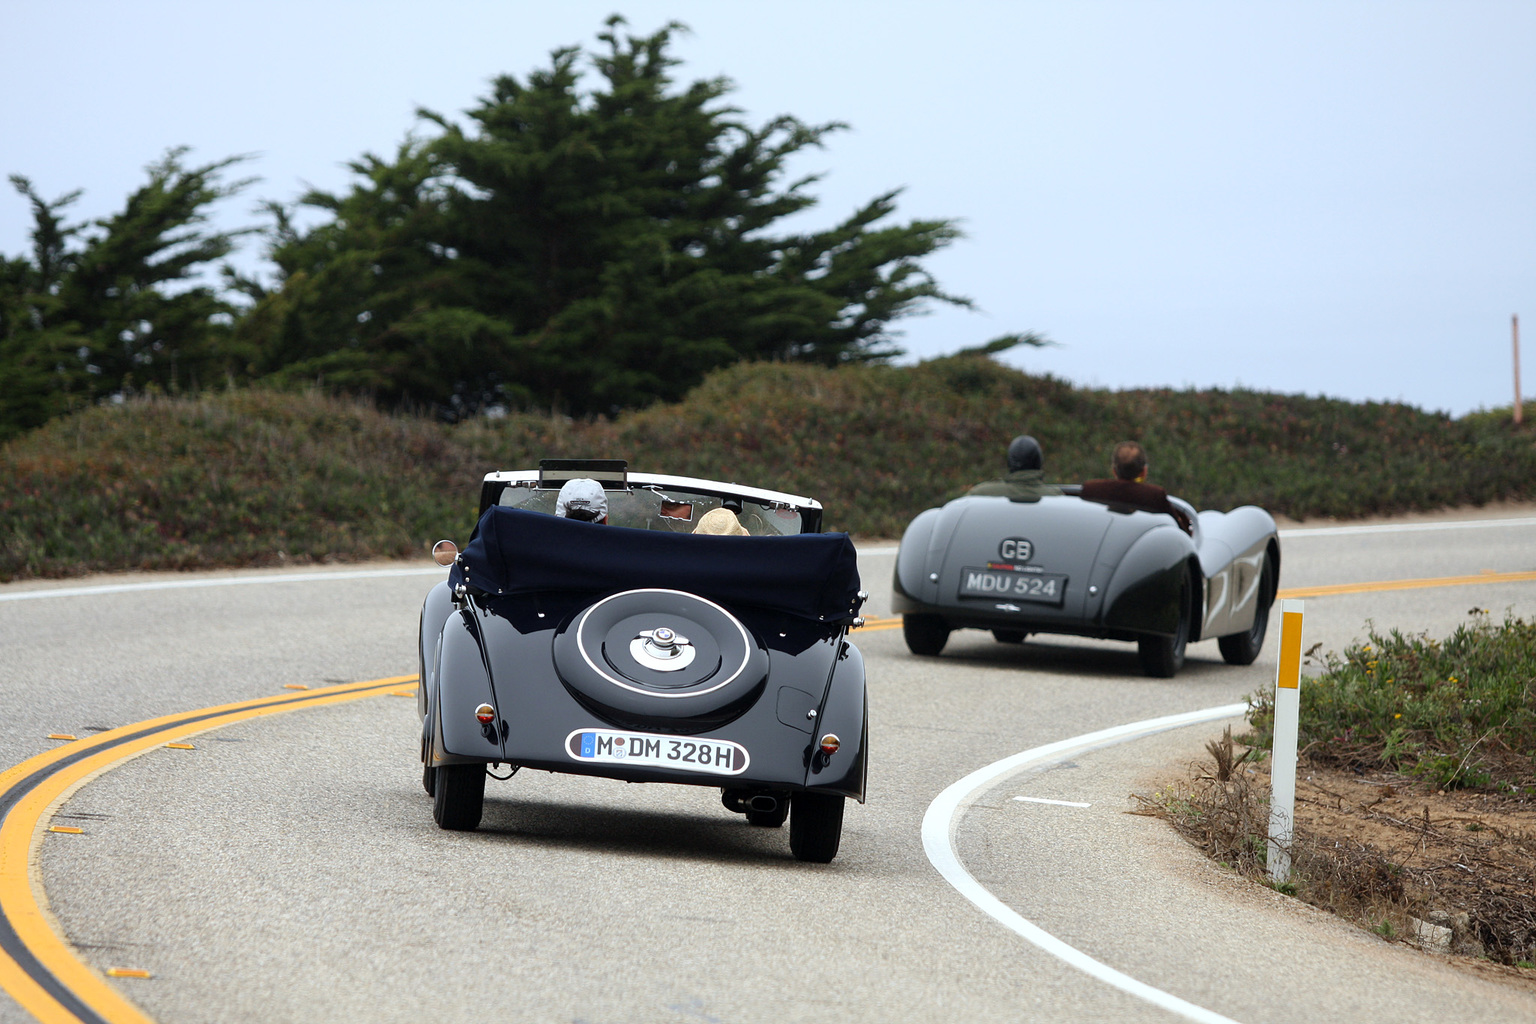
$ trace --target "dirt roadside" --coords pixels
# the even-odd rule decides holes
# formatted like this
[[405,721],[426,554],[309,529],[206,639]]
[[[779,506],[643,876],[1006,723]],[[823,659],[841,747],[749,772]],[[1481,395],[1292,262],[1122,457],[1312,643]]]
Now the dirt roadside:
[[[1296,896],[1392,941],[1409,945],[1467,972],[1536,992],[1536,967],[1524,967],[1536,945],[1536,798],[1474,791],[1438,791],[1412,778],[1387,773],[1359,774],[1302,760],[1297,775],[1295,813],[1297,874]],[[1163,778],[1178,780],[1194,790],[1210,786],[1216,763],[1211,758],[1169,766]],[[1266,766],[1242,771],[1237,786],[1251,805],[1271,791]],[[1197,847],[1201,841],[1174,822],[1174,827]],[[1267,815],[1266,804],[1252,808],[1256,814]]]

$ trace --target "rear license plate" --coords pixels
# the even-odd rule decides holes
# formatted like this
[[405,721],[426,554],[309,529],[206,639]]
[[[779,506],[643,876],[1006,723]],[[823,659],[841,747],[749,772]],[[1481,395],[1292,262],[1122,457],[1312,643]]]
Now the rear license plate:
[[1060,606],[1063,602],[1068,577],[1063,574],[1041,572],[1037,573],[967,567],[963,569],[958,596],[977,598],[1005,598]]
[[566,750],[573,759],[585,762],[668,768],[721,775],[738,775],[746,770],[750,760],[747,749],[731,741],[600,729],[576,730],[567,737]]

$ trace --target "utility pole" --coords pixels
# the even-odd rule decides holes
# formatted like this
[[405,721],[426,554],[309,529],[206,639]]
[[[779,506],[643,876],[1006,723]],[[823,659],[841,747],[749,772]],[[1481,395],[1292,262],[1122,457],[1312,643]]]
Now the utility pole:
[[1522,395],[1520,377],[1520,356],[1518,315],[1512,315],[1513,370],[1514,374],[1514,396],[1513,419],[1515,425],[1520,425],[1523,420]]

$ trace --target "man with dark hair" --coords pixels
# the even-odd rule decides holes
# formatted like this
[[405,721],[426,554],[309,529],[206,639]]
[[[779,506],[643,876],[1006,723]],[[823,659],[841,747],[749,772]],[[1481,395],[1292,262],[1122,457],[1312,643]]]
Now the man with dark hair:
[[1164,488],[1144,482],[1149,468],[1145,452],[1138,442],[1124,441],[1115,446],[1111,466],[1114,479],[1086,481],[1082,486],[1080,495],[1083,499],[1106,504],[1127,506],[1131,508],[1171,515],[1183,531],[1192,534],[1192,527],[1186,514],[1172,504]]
[[1044,483],[1043,455],[1037,440],[1027,434],[1014,437],[1007,450],[1008,475],[1001,479],[978,484],[969,491],[969,495],[1004,496],[1016,501],[1038,501],[1043,495],[1057,495],[1063,493],[1056,485]]

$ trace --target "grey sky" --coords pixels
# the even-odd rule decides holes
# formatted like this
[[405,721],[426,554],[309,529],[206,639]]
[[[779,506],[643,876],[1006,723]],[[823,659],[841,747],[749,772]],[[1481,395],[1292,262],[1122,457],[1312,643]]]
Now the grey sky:
[[[342,165],[365,151],[391,154],[421,105],[457,117],[499,72],[523,76],[559,45],[591,44],[607,13],[622,12],[638,35],[676,18],[693,29],[675,46],[681,80],[725,74],[738,83],[734,101],[757,123],[779,113],[852,126],[792,167],[797,174],[824,172],[811,222],[826,225],[886,188],[905,187],[899,217],[958,217],[969,236],[929,263],[942,286],[975,299],[983,313],[943,310],[901,324],[911,357],[939,355],[1010,331],[1040,330],[1062,347],[1007,356],[1014,363],[1096,387],[1221,386],[1404,401],[1457,413],[1512,401],[1509,316],[1524,312],[1536,335],[1536,3],[1459,2],[1107,3],[696,2],[420,3],[24,3],[0,0],[0,172],[26,174],[47,198],[84,187],[75,216],[107,215],[144,179],[143,167],[174,145],[191,145],[198,161],[249,152],[260,183],[221,212],[221,224],[253,223],[256,198],[291,200],[307,184],[339,190],[349,179]],[[0,191],[0,253],[25,252],[31,217],[22,197]],[[1536,355],[1527,355],[1525,394],[1536,394]]]

